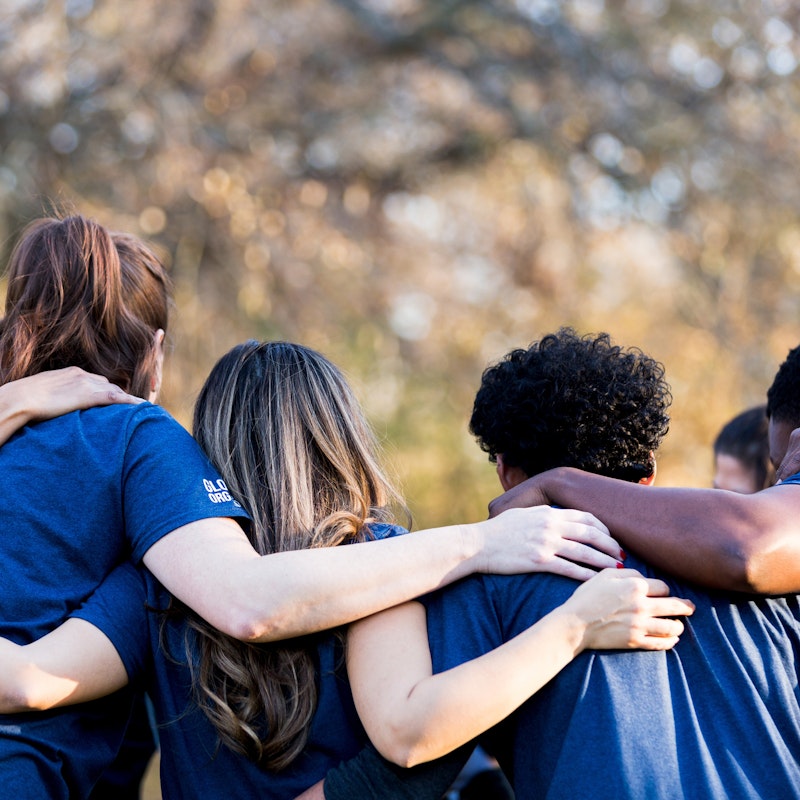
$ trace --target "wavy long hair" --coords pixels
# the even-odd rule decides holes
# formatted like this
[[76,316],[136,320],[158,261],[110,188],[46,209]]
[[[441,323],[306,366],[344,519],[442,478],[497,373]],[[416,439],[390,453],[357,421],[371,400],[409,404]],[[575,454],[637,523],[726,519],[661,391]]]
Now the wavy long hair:
[[[379,465],[376,440],[354,395],[340,371],[321,354],[295,343],[250,341],[233,348],[215,365],[196,402],[193,430],[196,439],[224,478],[232,495],[251,515],[250,541],[261,555],[315,547],[329,547],[366,539],[368,523],[388,521],[402,501]],[[317,702],[314,655],[317,639],[313,636],[289,642],[248,644],[222,634],[191,612],[187,612],[190,636],[186,644],[196,698],[224,744],[273,770],[287,767],[303,750]]]
[[95,221],[77,214],[61,218],[42,218],[26,226],[9,258],[5,316],[0,324],[0,384],[50,369],[75,366],[103,375],[127,391],[146,397],[152,389],[157,367],[156,330],[167,329],[170,291],[168,277],[159,259],[146,244],[132,235],[112,233]]

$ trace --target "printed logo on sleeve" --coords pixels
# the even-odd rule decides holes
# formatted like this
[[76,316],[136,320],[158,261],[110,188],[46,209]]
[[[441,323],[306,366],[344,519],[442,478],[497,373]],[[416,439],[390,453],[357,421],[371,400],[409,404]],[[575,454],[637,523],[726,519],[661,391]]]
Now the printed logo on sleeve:
[[215,483],[207,479],[203,479],[203,484],[205,489],[208,493],[209,500],[213,503],[233,502],[235,507],[242,507],[237,501],[233,499],[224,481],[219,478]]

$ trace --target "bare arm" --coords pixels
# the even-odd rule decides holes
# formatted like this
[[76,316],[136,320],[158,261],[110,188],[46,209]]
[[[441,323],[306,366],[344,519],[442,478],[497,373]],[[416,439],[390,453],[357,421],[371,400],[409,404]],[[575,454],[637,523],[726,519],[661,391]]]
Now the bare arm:
[[583,580],[596,573],[560,555],[580,558],[599,568],[616,565],[620,547],[592,516],[570,510],[541,507],[514,511],[493,520],[425,531],[384,541],[258,556],[237,524],[230,520],[206,519],[177,529],[153,545],[144,556],[144,562],[168,590],[219,629],[243,640],[262,641],[283,639],[344,624],[408,600],[476,572],[513,573],[547,570]]
[[0,638],[0,713],[12,713],[31,710],[40,710],[92,700],[107,695],[127,685],[128,678],[124,665],[111,641],[97,627],[78,618],[68,620],[53,632],[30,644],[21,646]]
[[513,507],[548,502],[592,512],[605,522],[624,546],[645,556],[649,562],[683,578],[711,587],[739,591],[774,594],[800,591],[800,485],[779,485],[752,495],[746,495],[712,489],[687,489],[647,487],[560,467],[532,478],[493,501],[490,507],[492,515]]
[[667,649],[673,646],[684,627],[680,621],[659,618],[663,616],[692,614],[693,606],[686,601],[666,596],[669,590],[662,581],[644,578],[632,570],[607,570],[577,589],[570,599],[516,637],[485,655],[433,676],[424,608],[420,603],[408,603],[352,625],[348,637],[348,671],[356,705],[370,739],[384,757],[402,766],[412,766],[441,756],[472,739],[507,716],[545,684],[585,648],[624,648]]
[[[247,640],[269,640],[286,638],[345,623],[412,598],[475,571],[508,572],[548,570],[584,581],[598,569],[613,565],[620,556],[620,549],[603,525],[589,515],[571,511],[542,508],[494,521],[426,532],[425,538],[350,546],[333,550],[315,550],[258,557],[237,525],[229,520],[208,519],[186,525],[162,538],[145,555],[144,562],[172,593],[225,633]],[[52,416],[86,405],[116,399],[115,388],[105,380],[73,368],[42,374],[2,387],[7,390],[36,387],[35,393],[25,395],[28,404],[23,415],[11,413],[13,404],[6,407],[6,421],[0,404],[0,424],[20,424],[36,410],[36,417]]]

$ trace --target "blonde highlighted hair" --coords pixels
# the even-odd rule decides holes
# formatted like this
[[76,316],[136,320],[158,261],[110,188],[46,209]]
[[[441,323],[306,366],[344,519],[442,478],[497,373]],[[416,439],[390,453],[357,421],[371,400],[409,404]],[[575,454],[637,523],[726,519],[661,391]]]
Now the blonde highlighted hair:
[[[366,539],[369,523],[388,521],[402,501],[379,465],[376,440],[354,395],[340,371],[322,355],[306,347],[290,343],[249,341],[232,349],[215,365],[196,402],[193,435],[223,476],[232,495],[251,514],[250,540],[260,554],[338,545]],[[195,641],[189,644],[196,697],[224,744],[273,770],[287,767],[303,750],[317,702],[315,671],[315,637],[272,644],[246,644],[220,633],[191,613],[187,616]]]

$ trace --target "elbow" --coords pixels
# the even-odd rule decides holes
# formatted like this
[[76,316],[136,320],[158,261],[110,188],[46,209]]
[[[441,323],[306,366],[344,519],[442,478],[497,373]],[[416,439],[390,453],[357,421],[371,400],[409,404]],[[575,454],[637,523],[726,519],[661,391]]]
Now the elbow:
[[717,588],[752,594],[768,594],[782,591],[776,582],[779,578],[770,555],[770,551],[755,537],[750,541],[732,543],[719,557],[715,566]]
[[256,614],[247,609],[228,607],[223,617],[213,619],[208,621],[226,635],[243,642],[252,642],[269,641],[275,638],[273,628],[269,619],[263,615]]
[[738,565],[741,584],[741,591],[757,594],[773,594],[796,590],[796,586],[782,585],[782,572],[775,569],[775,563],[769,551],[754,546],[744,549],[740,556]]
[[370,737],[376,749],[385,759],[402,768],[411,768],[431,760],[441,754],[437,753],[432,753],[422,737],[416,736],[406,729],[402,729],[396,725],[384,726],[379,736]]
[[17,713],[31,711],[45,710],[51,706],[36,690],[36,682],[20,679],[11,685],[4,686],[0,694],[0,713]]
[[759,592],[758,584],[760,573],[758,553],[744,543],[732,542],[718,552],[714,561],[714,574],[707,577],[699,577],[700,582],[721,590],[751,593]]
[[399,742],[383,742],[381,743],[373,741],[373,743],[380,754],[388,761],[402,768],[408,768],[416,766],[423,762],[425,759],[420,758],[413,748]]
[[207,619],[210,623],[224,633],[240,641],[253,643],[258,642],[277,641],[309,632],[305,630],[296,631],[291,628],[292,609],[281,603],[273,604],[268,608],[255,606],[246,598],[232,598],[214,619]]

